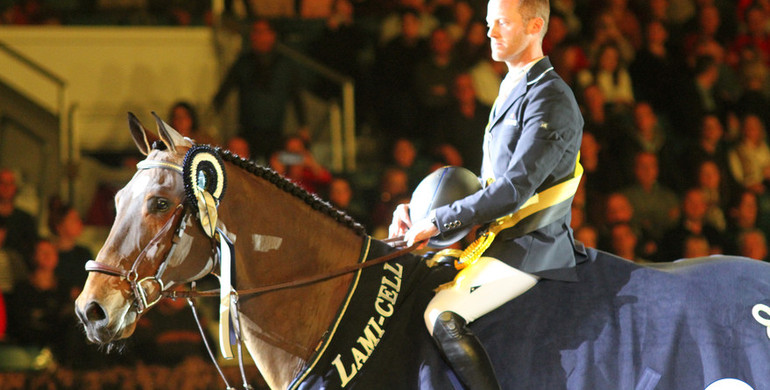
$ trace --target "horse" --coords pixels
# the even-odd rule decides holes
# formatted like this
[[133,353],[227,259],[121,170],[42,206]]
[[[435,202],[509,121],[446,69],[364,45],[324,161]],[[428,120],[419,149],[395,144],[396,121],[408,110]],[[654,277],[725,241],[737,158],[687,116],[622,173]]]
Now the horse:
[[[350,388],[371,389],[462,389],[461,384],[443,359],[424,326],[422,313],[436,288],[456,277],[455,267],[429,266],[423,257],[407,253],[369,267],[370,259],[394,254],[394,248],[367,235],[360,223],[272,171],[221,149],[197,145],[156,117],[159,139],[150,144],[147,130],[133,114],[129,114],[129,129],[138,148],[146,156],[133,178],[115,195],[116,218],[109,235],[94,261],[87,266],[90,273],[74,308],[90,341],[107,346],[131,335],[140,316],[171,291],[211,274],[230,280],[235,291],[261,291],[237,296],[243,342],[267,384],[274,389]],[[543,280],[526,293],[470,324],[487,347],[503,389],[702,389],[712,383],[733,379],[756,389],[770,389],[770,264],[722,255],[655,266],[643,266],[589,247],[578,267],[579,282]],[[229,257],[233,268],[230,279],[222,276]]]

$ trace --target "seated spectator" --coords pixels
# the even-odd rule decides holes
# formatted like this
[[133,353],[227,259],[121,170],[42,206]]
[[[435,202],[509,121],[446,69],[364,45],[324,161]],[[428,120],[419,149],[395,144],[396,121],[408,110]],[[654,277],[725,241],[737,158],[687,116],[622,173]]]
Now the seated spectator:
[[697,58],[688,78],[683,81],[681,86],[677,88],[677,99],[675,99],[676,107],[670,111],[672,128],[684,138],[696,139],[699,134],[699,119],[710,113],[716,114],[720,118],[724,117],[727,104],[723,96],[718,93],[717,83],[720,76],[720,67],[713,55],[702,55]]
[[592,84],[596,84],[602,91],[606,99],[606,103],[611,105],[613,110],[620,111],[626,110],[633,104],[634,100],[632,81],[626,66],[622,61],[620,51],[615,43],[610,42],[599,47],[595,57],[593,57],[591,68],[581,71],[578,75],[578,84],[582,89]]
[[612,253],[628,260],[638,263],[644,263],[648,261],[644,259],[639,255],[638,246],[638,234],[630,224],[626,222],[620,222],[613,225],[610,232],[611,240],[610,249]]
[[414,15],[416,22],[417,30],[415,31],[416,35],[422,38],[427,38],[434,29],[439,26],[439,20],[431,13],[431,9],[425,0],[395,0],[399,6],[396,11],[385,16],[380,24],[380,44],[386,44],[398,38],[400,32],[403,32],[404,28],[403,24],[408,23],[403,19],[403,15],[407,12]]
[[249,161],[251,156],[250,151],[250,147],[247,140],[242,137],[236,136],[229,139],[226,145],[226,149],[235,154]]
[[452,103],[452,91],[455,78],[460,72],[460,66],[454,57],[453,48],[454,44],[445,28],[436,28],[429,37],[429,51],[427,56],[417,63],[414,72],[415,90],[418,101],[420,113],[418,117],[423,131],[411,136],[419,136],[425,145],[437,135],[430,131],[430,125],[447,113]]
[[605,12],[613,18],[621,33],[629,42],[633,47],[633,48],[638,50],[642,45],[642,29],[636,13],[628,6],[629,0],[610,0],[605,2]]
[[28,268],[26,263],[18,252],[11,248],[4,246],[8,231],[4,217],[0,219],[0,295],[6,295],[12,293],[16,285],[26,280],[28,276]]
[[637,102],[633,108],[632,124],[626,130],[626,136],[616,139],[616,153],[615,160],[619,163],[623,172],[633,173],[635,156],[639,153],[644,152],[656,155],[658,160],[658,166],[667,168],[660,172],[658,179],[669,187],[676,189],[684,187],[681,176],[677,170],[670,168],[676,165],[676,140],[668,136],[664,124],[648,102]]
[[728,227],[726,231],[725,242],[725,253],[738,255],[740,252],[740,242],[739,237],[741,233],[748,231],[759,229],[759,209],[757,195],[749,190],[742,190],[734,196],[728,209]]
[[723,184],[722,175],[716,163],[712,160],[705,160],[699,164],[698,169],[696,187],[702,191],[707,207],[705,220],[722,233],[727,228],[727,224],[724,209],[728,200],[729,192],[729,188]]
[[7,297],[8,325],[8,334],[10,339],[19,344],[40,347],[48,347],[52,349],[55,355],[61,352],[62,333],[71,324],[68,320],[73,312],[69,292],[62,288],[55,274],[55,270],[58,264],[58,256],[57,249],[51,241],[45,239],[41,239],[34,243],[33,268],[28,279],[15,287],[14,292]]
[[603,249],[608,251],[612,251],[612,228],[619,224],[628,224],[636,234],[638,253],[645,258],[649,258],[648,256],[654,255],[657,251],[657,243],[650,238],[650,234],[644,231],[642,227],[638,224],[634,215],[634,210],[632,205],[626,196],[619,192],[615,192],[609,194],[606,198],[603,221],[599,227],[599,237],[598,248]]
[[84,268],[86,261],[94,258],[91,250],[77,243],[83,231],[83,223],[78,212],[72,206],[64,204],[59,197],[53,197],[49,202],[48,226],[54,237],[53,242],[57,249],[59,261],[55,273],[62,289],[69,291],[71,299],[75,300],[82,290],[88,275]]
[[635,219],[644,232],[648,233],[654,241],[659,242],[664,232],[674,226],[679,217],[679,203],[677,195],[671,190],[658,182],[658,159],[655,154],[648,152],[640,152],[635,155],[634,166],[634,173],[635,183],[622,191],[633,207]]
[[[593,219],[593,216],[598,215],[597,211],[602,208],[599,205],[604,195],[619,188],[618,181],[615,176],[619,170],[613,168],[607,164],[602,164],[602,161],[613,161],[605,158],[607,158],[607,154],[603,152],[603,147],[597,142],[595,137],[592,132],[584,131],[580,151],[580,162],[583,167],[584,171],[581,181],[581,186],[585,192],[582,206],[588,214],[587,218]],[[572,201],[574,204],[577,199]]]
[[[715,114],[706,114],[701,120],[697,139],[690,143],[686,148],[684,153],[685,157],[680,164],[684,168],[688,171],[686,176],[692,178],[696,178],[698,173],[697,169],[703,161],[709,160],[714,162],[723,176],[723,184],[727,185],[731,185],[727,161],[727,147],[724,138],[725,133],[723,124]],[[696,184],[691,181],[690,185]]]
[[666,231],[661,240],[661,250],[658,256],[658,261],[672,261],[684,257],[685,242],[686,238],[693,235],[704,237],[708,242],[712,254],[721,253],[724,246],[722,240],[721,233],[712,225],[707,222],[705,218],[706,217],[707,205],[703,192],[697,188],[692,188],[686,192],[682,202],[682,215],[677,225]]
[[763,261],[768,261],[768,250],[766,236],[762,231],[756,229],[743,232],[739,236],[739,255],[753,259]]
[[[457,40],[454,47],[455,55],[460,71],[465,72],[480,62],[485,60],[490,56],[488,39],[486,35],[487,28],[484,22],[480,20],[473,20],[467,27],[465,32],[461,39]],[[468,4],[463,1],[459,1],[456,5],[464,4]]]
[[574,231],[581,227],[586,223],[585,218],[585,212],[583,207],[579,205],[573,204],[571,208],[570,229],[571,227]]
[[761,56],[761,60],[770,66],[770,35],[767,31],[767,16],[764,11],[760,6],[756,5],[746,9],[745,14],[745,31],[737,35],[730,47],[730,51],[735,54],[740,56],[741,51],[748,47],[753,47],[759,50]]
[[[459,42],[468,36],[469,29],[474,22],[478,23],[480,20],[475,17],[475,10],[467,0],[455,0],[452,9],[452,17],[450,22],[443,23],[454,42]],[[486,36],[486,27],[484,24],[484,36]]]
[[283,150],[273,153],[270,159],[270,167],[309,192],[313,193],[317,193],[325,188],[331,180],[332,177],[329,171],[317,162],[303,140],[298,134],[287,138],[284,144]]
[[550,16],[548,28],[543,41],[543,48],[544,54],[549,56],[556,72],[561,76],[568,85],[573,86],[578,73],[589,67],[589,61],[581,45],[576,36],[570,33],[567,23],[563,15],[557,12],[552,12]]
[[473,66],[469,71],[473,81],[474,88],[480,101],[487,106],[491,107],[494,103],[499,93],[499,87],[503,78],[507,71],[506,63],[493,60],[490,55],[487,57]]
[[587,56],[594,59],[599,58],[598,53],[604,45],[614,45],[619,51],[622,62],[627,64],[633,61],[635,54],[635,50],[633,46],[623,34],[614,17],[607,10],[602,10],[592,19],[593,27],[587,46]]
[[408,180],[407,191],[412,192],[428,173],[430,165],[430,163],[424,160],[417,155],[417,148],[412,140],[406,138],[400,138],[395,141],[391,147],[391,152],[388,163],[386,164],[402,170],[406,173]]
[[583,224],[575,230],[574,235],[575,239],[583,243],[585,247],[596,248],[598,247],[598,233],[595,227],[591,225]]
[[4,168],[0,168],[0,218],[4,218],[7,230],[7,234],[4,247],[12,249],[19,253],[26,262],[31,265],[31,259],[33,251],[33,246],[38,237],[37,230],[37,222],[33,216],[17,207],[14,202],[17,194],[17,181],[16,174],[12,170]]
[[581,110],[585,121],[584,132],[590,132],[595,135],[596,139],[603,148],[607,151],[617,144],[617,139],[624,136],[613,123],[611,113],[607,112],[606,100],[603,91],[595,84],[591,84],[582,89],[582,93],[580,102]]
[[629,71],[633,84],[634,97],[638,100],[649,102],[658,113],[666,114],[673,106],[673,101],[678,97],[665,88],[660,88],[661,85],[675,85],[681,77],[684,66],[678,59],[677,53],[671,53],[668,44],[669,35],[665,25],[660,21],[654,20],[646,24],[645,31],[645,43],[642,49],[638,51],[633,62],[629,66]]
[[712,254],[708,240],[704,236],[698,235],[691,235],[685,238],[683,252],[683,258],[699,258],[708,256]]
[[732,175],[736,182],[743,187],[752,191],[759,195],[765,193],[766,189],[765,181],[770,177],[770,149],[765,140],[766,135],[764,125],[756,115],[748,115],[742,119],[741,128],[741,138],[738,144],[729,149],[728,155],[729,167]]
[[189,102],[183,101],[179,101],[174,103],[169,111],[169,124],[183,136],[192,139],[198,144],[218,145],[218,143],[209,135],[204,132],[201,128],[196,109]]
[[329,184],[327,198],[331,204],[331,205],[340,210],[345,212],[355,220],[364,226],[368,226],[368,220],[365,214],[366,214],[362,209],[362,205],[353,201],[355,196],[355,195],[351,187],[350,181],[342,177],[334,177]]
[[432,142],[448,144],[460,154],[462,160],[461,165],[474,172],[478,175],[480,171],[482,157],[481,153],[485,127],[489,117],[490,107],[483,104],[477,99],[471,76],[466,73],[461,73],[455,77],[452,90],[452,108],[438,118],[434,133],[439,135]]
[[384,238],[388,236],[388,227],[392,221],[393,213],[398,205],[402,203],[408,203],[411,193],[408,184],[408,177],[404,169],[395,168],[387,168],[383,173],[380,179],[379,188],[380,192],[379,197],[374,203],[371,209],[370,228],[371,235],[376,238]]
[[770,107],[770,99],[767,94],[767,87],[768,73],[770,70],[766,64],[759,60],[753,60],[741,65],[740,74],[743,88],[743,92],[738,99],[736,106],[736,114],[740,116],[745,116],[750,114],[758,116],[765,124],[770,123],[770,111],[766,108]]
[[706,42],[715,42],[721,45],[726,43],[727,38],[721,30],[722,22],[722,16],[718,7],[714,5],[706,5],[699,8],[695,29],[684,36],[683,45],[684,55],[688,57],[694,57],[697,45]]

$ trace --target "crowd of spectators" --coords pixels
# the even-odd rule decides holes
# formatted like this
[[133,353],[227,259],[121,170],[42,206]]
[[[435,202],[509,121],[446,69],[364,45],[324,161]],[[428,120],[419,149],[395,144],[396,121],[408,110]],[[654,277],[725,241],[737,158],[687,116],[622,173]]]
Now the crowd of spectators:
[[[663,262],[718,253],[742,255],[768,261],[767,237],[770,232],[770,149],[765,135],[770,118],[770,0],[551,0],[552,12],[544,48],[561,77],[571,85],[586,119],[580,160],[586,171],[573,203],[572,226],[578,240],[637,262]],[[353,216],[375,237],[384,238],[395,205],[408,201],[412,191],[424,176],[440,165],[459,165],[479,173],[484,126],[506,68],[490,59],[483,0],[329,0],[317,17],[324,20],[322,33],[307,37],[308,54],[356,81],[356,117],[363,137],[380,146],[359,157],[363,170],[342,175],[331,172],[313,156],[314,136],[304,128],[278,142],[274,133],[268,149],[253,144],[261,138],[244,124],[237,137],[221,141],[200,131],[195,108],[184,102],[174,104],[168,119],[180,132],[201,142],[218,144],[269,166]],[[0,282],[8,322],[0,321],[4,340],[51,337],[51,324],[71,321],[71,303],[84,276],[72,272],[91,254],[78,247],[79,215],[58,202],[49,229],[54,238],[42,241],[29,227],[33,217],[13,208],[12,171],[0,171],[0,245]],[[52,20],[43,0],[18,0],[2,11],[3,24]],[[152,15],[179,14],[168,10],[182,3],[196,9],[193,19],[206,21],[209,7],[198,2],[147,2],[142,9]],[[13,313],[20,297],[30,300],[39,295],[40,308],[24,313],[24,332],[40,331],[38,337],[19,333],[18,315]],[[300,86],[325,99],[335,99],[338,92],[323,81],[313,80]],[[251,93],[234,74],[212,100],[218,107],[228,90],[238,88],[242,98]],[[250,30],[277,39],[270,20],[259,19]],[[297,15],[311,12],[310,2],[289,1]],[[245,11],[259,16],[259,1],[252,1]],[[68,314],[57,311],[59,301],[67,301]],[[188,346],[179,346],[180,354],[197,355]],[[150,316],[138,329],[153,329]],[[153,13],[155,3],[167,5],[163,12]],[[249,59],[265,66],[266,61],[255,55]],[[278,106],[297,99],[284,95]],[[177,307],[162,308],[175,317]],[[195,338],[182,331],[182,340]]]

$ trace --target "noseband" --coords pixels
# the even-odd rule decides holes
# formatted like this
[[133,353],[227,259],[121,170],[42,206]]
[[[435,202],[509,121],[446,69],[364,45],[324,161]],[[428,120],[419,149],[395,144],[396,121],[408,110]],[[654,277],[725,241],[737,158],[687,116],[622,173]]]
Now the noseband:
[[[173,215],[143,249],[134,261],[130,269],[128,270],[92,260],[86,261],[85,268],[86,272],[97,272],[113,276],[117,276],[128,282],[136,298],[135,302],[137,311],[140,314],[156,304],[162,299],[166,285],[162,279],[169,260],[172,256],[186,226],[186,222],[184,218],[186,211],[184,204],[179,204],[174,211]],[[167,240],[169,234],[173,234],[171,238],[171,247],[153,275],[141,276],[138,269],[148,258],[148,254],[152,248],[157,247]],[[144,160],[137,164],[137,169],[142,170],[156,168],[169,169],[182,174],[182,167],[173,163],[160,161]],[[157,296],[151,298],[147,291],[154,283],[158,288]]]

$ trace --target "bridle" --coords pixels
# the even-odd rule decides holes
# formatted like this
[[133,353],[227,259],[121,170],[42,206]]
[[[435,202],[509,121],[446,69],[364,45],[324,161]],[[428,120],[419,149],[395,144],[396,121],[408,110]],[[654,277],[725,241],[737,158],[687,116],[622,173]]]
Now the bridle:
[[[172,257],[185,229],[187,224],[185,220],[186,208],[182,202],[175,209],[172,216],[141,251],[134,261],[130,269],[125,269],[92,260],[86,261],[85,268],[86,272],[96,272],[119,277],[128,282],[135,296],[135,304],[138,315],[142,313],[159,302],[164,296],[167,285],[162,278],[169,262]],[[154,273],[147,276],[140,275],[140,266],[146,262],[150,250],[160,245],[167,239],[169,234],[173,234],[170,239],[172,245]],[[155,168],[169,169],[182,174],[182,167],[174,163],[150,160],[145,160],[136,165],[139,170],[143,170]],[[157,296],[151,298],[148,293],[148,288],[154,284],[157,288]]]

